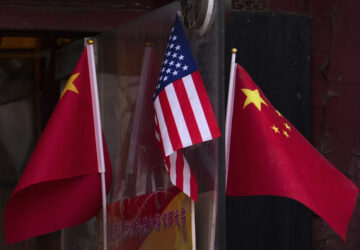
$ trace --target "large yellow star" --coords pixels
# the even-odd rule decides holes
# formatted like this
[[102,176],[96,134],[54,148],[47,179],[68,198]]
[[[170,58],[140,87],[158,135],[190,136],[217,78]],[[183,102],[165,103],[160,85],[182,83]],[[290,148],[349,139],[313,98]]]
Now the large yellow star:
[[245,109],[246,106],[252,103],[256,106],[259,111],[261,111],[261,103],[265,104],[267,106],[269,105],[260,97],[259,90],[257,89],[253,90],[247,89],[242,89],[242,91],[247,97],[244,103],[243,109]]
[[66,92],[67,91],[72,91],[78,94],[79,94],[79,93],[75,85],[74,84],[75,79],[79,76],[80,73],[76,73],[76,74],[71,75],[65,86],[64,90],[62,91],[60,99],[61,99]]

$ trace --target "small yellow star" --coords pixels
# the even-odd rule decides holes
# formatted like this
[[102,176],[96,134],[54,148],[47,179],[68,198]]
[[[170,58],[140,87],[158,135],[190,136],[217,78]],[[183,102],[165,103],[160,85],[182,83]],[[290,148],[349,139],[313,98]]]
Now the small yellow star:
[[79,75],[81,73],[78,73],[71,75],[65,86],[64,90],[62,91],[60,99],[61,99],[66,92],[67,91],[72,91],[78,94],[79,94],[79,93],[75,85],[74,86],[74,82]]
[[242,89],[242,91],[247,97],[244,103],[243,109],[245,109],[246,106],[252,103],[256,106],[259,111],[261,111],[261,103],[265,104],[267,107],[268,105],[260,96],[259,90],[257,89],[253,90],[247,89]]
[[286,123],[284,123],[285,128],[290,131],[291,131],[291,127]]
[[288,131],[283,130],[283,134],[287,137],[285,138],[289,138],[290,137],[288,133],[286,132]]
[[277,110],[276,109],[276,113],[277,113],[279,117],[282,117],[281,113]]
[[270,128],[273,129],[275,133],[280,133],[279,130],[280,129],[273,124],[274,125]]

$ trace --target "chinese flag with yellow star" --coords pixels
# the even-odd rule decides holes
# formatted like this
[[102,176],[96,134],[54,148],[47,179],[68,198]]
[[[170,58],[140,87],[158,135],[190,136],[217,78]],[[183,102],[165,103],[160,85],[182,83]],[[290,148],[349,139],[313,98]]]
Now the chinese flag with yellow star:
[[295,128],[279,111],[275,109],[243,68],[237,64],[236,69],[231,136],[229,152],[228,178],[226,194],[230,196],[267,195],[286,197],[296,200],[305,205],[320,216],[346,241],[348,225],[354,209],[359,189],[319,153]]
[[[5,236],[8,244],[34,237],[85,222],[93,217],[101,206],[101,178],[99,174],[95,139],[93,111],[89,73],[88,55],[85,49],[73,73],[67,83],[63,92],[43,133],[6,207],[5,216]],[[109,158],[105,147],[106,182],[108,191],[111,183],[111,170]]]

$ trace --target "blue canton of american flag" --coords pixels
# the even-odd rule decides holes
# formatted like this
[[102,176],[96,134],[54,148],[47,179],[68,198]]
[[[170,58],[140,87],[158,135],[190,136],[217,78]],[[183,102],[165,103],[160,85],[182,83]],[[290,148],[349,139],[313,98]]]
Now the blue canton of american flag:
[[[190,146],[194,144],[210,140],[220,136],[220,131],[203,83],[185,36],[182,26],[178,17],[176,17],[174,26],[171,31],[157,87],[154,94],[153,99],[155,111],[156,133],[156,137],[161,144],[164,156],[165,163],[168,168],[172,183],[178,187],[195,200],[197,199],[197,183],[195,177],[191,171],[187,162],[180,149]],[[192,196],[195,192],[196,187],[196,195]]]
[[192,73],[198,69],[192,55],[191,50],[187,42],[187,41],[181,24],[177,16],[174,26],[171,31],[164,60],[163,62],[157,87],[154,94],[154,100],[161,91],[164,88],[178,79],[180,79],[185,76]]

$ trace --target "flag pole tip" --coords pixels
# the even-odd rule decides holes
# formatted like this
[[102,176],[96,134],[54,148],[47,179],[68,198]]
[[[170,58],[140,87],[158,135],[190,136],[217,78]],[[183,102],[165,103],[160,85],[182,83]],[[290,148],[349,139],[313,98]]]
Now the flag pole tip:
[[94,40],[92,39],[90,39],[86,42],[89,44],[94,44]]
[[232,51],[233,54],[237,53],[237,49],[235,48],[233,48]]
[[145,44],[147,47],[152,46],[153,46],[153,43],[149,42],[146,42]]

